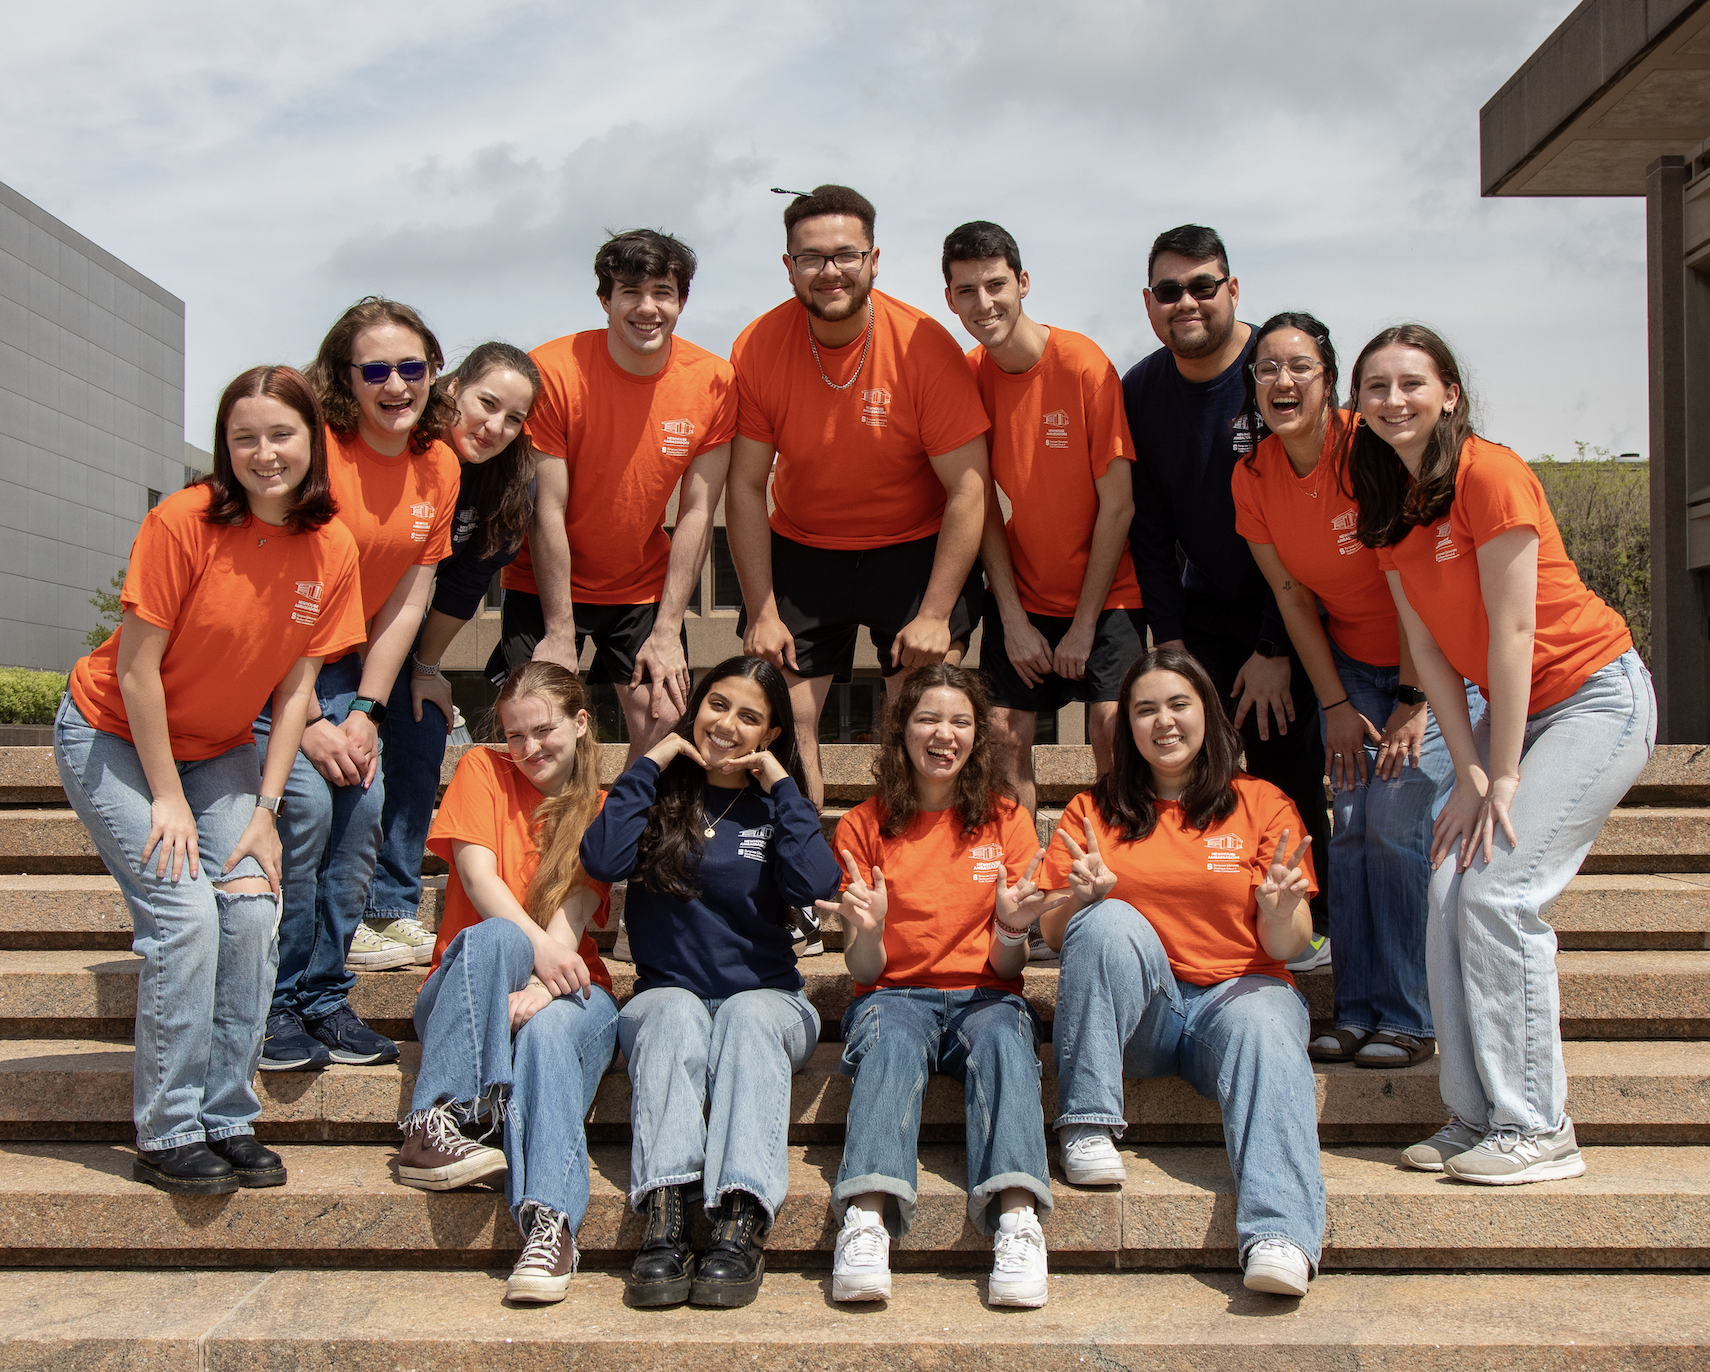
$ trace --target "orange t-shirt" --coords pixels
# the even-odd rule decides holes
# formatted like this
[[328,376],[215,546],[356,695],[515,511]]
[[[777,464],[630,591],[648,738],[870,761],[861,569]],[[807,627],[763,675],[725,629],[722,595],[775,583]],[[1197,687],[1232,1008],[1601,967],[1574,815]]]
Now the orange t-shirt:
[[776,447],[770,528],[795,542],[826,549],[860,550],[903,543],[935,535],[941,524],[947,494],[928,458],[950,453],[991,426],[962,354],[948,330],[925,313],[875,290],[870,296],[874,311],[871,345],[857,380],[843,390],[832,389],[854,378],[868,340],[865,332],[845,347],[811,349],[808,311],[793,297],[750,323],[731,348],[740,393],[738,428],[745,437]]
[[[1006,529],[1018,594],[1025,611],[1046,616],[1073,617],[1082,590],[1099,503],[1095,483],[1117,459],[1130,464],[1134,457],[1120,381],[1114,367],[1095,343],[1078,333],[1052,327],[1042,358],[1024,374],[1006,374],[980,345],[969,351],[967,358],[991,423],[991,476],[1011,502],[1013,512]],[[1143,605],[1126,539],[1103,609],[1136,609]]]
[[[149,624],[171,631],[160,667],[173,758],[181,762],[207,760],[253,740],[251,725],[291,666],[302,657],[337,658],[366,641],[359,600],[358,550],[348,530],[336,520],[301,535],[248,518],[242,525],[211,525],[203,519],[212,490],[201,483],[166,497],[145,517],[133,543],[120,603]],[[92,726],[133,742],[116,669],[122,630],[74,666],[68,688],[80,711]]]
[[[1273,435],[1260,442],[1251,463],[1236,462],[1232,477],[1237,533],[1253,543],[1272,545],[1291,576],[1315,593],[1329,614],[1329,637],[1351,658],[1375,666],[1392,667],[1401,662],[1397,609],[1374,551],[1357,537],[1358,505],[1338,479],[1334,431],[1327,437],[1319,464],[1305,479],[1296,476],[1280,438]],[[1344,412],[1343,421],[1352,425],[1353,416]]]
[[[1228,818],[1201,831],[1187,825],[1179,802],[1157,802],[1158,823],[1146,840],[1128,843],[1102,821],[1090,791],[1077,795],[1065,809],[1061,826],[1084,846],[1084,822],[1090,816],[1105,866],[1118,878],[1110,897],[1135,906],[1153,926],[1168,956],[1175,978],[1204,987],[1245,975],[1260,974],[1294,983],[1284,963],[1270,957],[1258,939],[1255,888],[1265,880],[1281,830],[1288,829],[1290,854],[1303,837],[1303,825],[1296,807],[1277,786],[1242,773],[1232,781],[1238,803]],[[1054,837],[1036,879],[1042,889],[1066,889],[1072,856],[1060,837]],[[1309,850],[1303,862],[1313,895],[1318,890]]]
[[[610,355],[605,328],[564,336],[532,351],[543,382],[526,427],[539,452],[567,461],[569,487],[565,518],[571,561],[572,596],[575,602],[606,605],[657,603],[663,595],[671,542],[663,527],[668,502],[689,465],[702,453],[729,441],[736,431],[737,404],[734,371],[728,361],[676,335],[666,367],[653,376],[635,376],[621,369]],[[502,574],[502,586],[538,595],[527,541],[516,559]]]
[[342,436],[329,427],[326,432],[331,489],[339,507],[337,517],[355,537],[360,557],[363,620],[370,621],[383,606],[408,568],[414,565],[435,565],[450,556],[452,523],[461,479],[460,464],[453,450],[437,440],[423,453],[383,457],[357,433]]
[[[540,861],[530,832],[533,812],[544,797],[517,769],[507,753],[480,745],[465,752],[443,797],[426,842],[426,848],[451,865],[430,971],[438,968],[447,947],[460,931],[481,922],[482,917],[462,886],[453,855],[454,841],[474,843],[496,854],[498,875],[520,904]],[[585,932],[577,949],[595,982],[610,991],[613,983],[590,932]],[[587,884],[602,897],[592,922],[604,929],[609,916],[610,886],[589,880]]]
[[1457,673],[1488,691],[1489,622],[1483,598],[1476,550],[1508,529],[1531,528],[1538,534],[1537,597],[1529,715],[1566,700],[1595,672],[1634,645],[1624,619],[1585,587],[1566,551],[1540,482],[1523,460],[1511,450],[1474,436],[1462,448],[1450,511],[1432,524],[1414,527],[1397,545],[1377,551],[1381,568],[1398,571],[1408,599]]
[[833,846],[839,856],[848,848],[867,882],[875,865],[883,871],[888,894],[884,940],[887,967],[875,985],[855,985],[856,995],[881,987],[924,987],[949,990],[988,987],[1021,993],[1022,978],[998,979],[989,964],[999,871],[1011,886],[1019,880],[1038,849],[1037,833],[1026,811],[1010,800],[1000,800],[995,820],[965,837],[956,810],[919,814],[905,833],[893,838],[882,837],[880,802],[875,796],[851,810],[838,823]]

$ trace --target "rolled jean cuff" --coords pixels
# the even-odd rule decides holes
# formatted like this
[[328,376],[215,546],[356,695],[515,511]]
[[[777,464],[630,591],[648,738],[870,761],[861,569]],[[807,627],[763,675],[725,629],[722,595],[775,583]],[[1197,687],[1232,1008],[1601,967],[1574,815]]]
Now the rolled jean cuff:
[[768,1230],[775,1221],[776,1214],[766,1197],[762,1185],[756,1181],[740,1179],[733,1180],[725,1179],[721,1183],[715,1196],[709,1198],[703,1196],[703,1204],[709,1215],[715,1212],[730,1193],[734,1191],[742,1191],[752,1196],[758,1203],[765,1214]]
[[666,1176],[649,1180],[644,1184],[630,1192],[630,1202],[632,1211],[639,1213],[647,1195],[653,1190],[669,1186],[683,1186],[701,1183],[704,1173],[698,1170],[691,1172]]
[[419,918],[420,912],[419,907],[415,909],[400,908],[392,909],[380,909],[368,904],[363,911],[363,919],[387,920],[401,918]]
[[1051,1126],[1053,1132],[1072,1125],[1097,1125],[1111,1128],[1114,1138],[1121,1139],[1125,1130],[1126,1122],[1122,1117],[1094,1112],[1074,1112],[1061,1115]]
[[1238,1258],[1240,1266],[1244,1269],[1251,1249],[1261,1241],[1270,1240],[1283,1240],[1300,1249],[1308,1257],[1311,1277],[1318,1276],[1322,1244],[1303,1245],[1295,1235],[1277,1231],[1265,1231],[1254,1235],[1240,1248]]
[[1004,1190],[1012,1188],[1026,1189],[1032,1193],[1036,1203],[1034,1207],[1037,1216],[1042,1219],[1053,1210],[1053,1199],[1048,1182],[1024,1172],[1013,1171],[992,1176],[970,1192],[968,1206],[970,1219],[982,1235],[992,1238],[997,1228],[988,1221],[988,1210]]
[[206,1129],[204,1138],[209,1142],[220,1141],[236,1137],[253,1137],[254,1132],[252,1124],[244,1124],[212,1129]]
[[885,1222],[895,1239],[906,1235],[912,1227],[916,1210],[917,1194],[915,1188],[900,1179],[879,1174],[866,1174],[835,1184],[832,1197],[834,1218],[841,1225],[852,1198],[870,1193],[882,1193],[892,1197],[897,1201],[899,1216],[897,1225],[893,1228],[887,1216]]
[[188,1145],[206,1141],[208,1136],[205,1130],[199,1126],[192,1130],[184,1131],[163,1138],[145,1141],[139,1138],[136,1145],[139,1152],[161,1152]]

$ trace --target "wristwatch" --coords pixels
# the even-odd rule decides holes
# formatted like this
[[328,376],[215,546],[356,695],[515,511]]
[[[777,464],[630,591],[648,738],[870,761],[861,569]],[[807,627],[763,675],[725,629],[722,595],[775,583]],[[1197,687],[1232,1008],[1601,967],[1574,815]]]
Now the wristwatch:
[[380,701],[364,696],[358,696],[352,702],[350,709],[351,713],[361,712],[367,714],[373,724],[377,727],[384,723],[387,713],[385,705]]
[[1407,685],[1399,685],[1396,690],[1396,697],[1399,702],[1411,705],[1427,704],[1427,694],[1417,686]]
[[1286,648],[1279,648],[1277,644],[1270,640],[1261,638],[1257,643],[1255,651],[1258,655],[1268,658],[1286,657],[1288,653]]
[[277,797],[257,796],[256,809],[269,811],[277,818],[281,816],[285,797],[282,795]]

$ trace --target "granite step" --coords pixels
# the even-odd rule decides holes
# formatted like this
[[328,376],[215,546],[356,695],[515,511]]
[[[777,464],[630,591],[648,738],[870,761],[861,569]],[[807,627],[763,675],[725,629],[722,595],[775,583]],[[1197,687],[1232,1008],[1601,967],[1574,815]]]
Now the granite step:
[[[397,1184],[392,1145],[281,1145],[291,1184],[212,1198],[172,1197],[130,1179],[131,1150],[110,1144],[9,1144],[0,1146],[0,1263],[17,1266],[181,1267],[186,1266],[495,1266],[521,1247],[500,1188],[481,1184],[458,1192],[424,1193]],[[1502,1190],[1471,1186],[1399,1166],[1392,1147],[1334,1146],[1321,1155],[1328,1196],[1327,1269],[1586,1268],[1698,1268],[1710,1265],[1710,1148],[1696,1147],[1587,1148],[1585,1178]],[[1079,1189],[1054,1180],[1054,1210],[1044,1225],[1057,1269],[1089,1267],[1233,1268],[1235,1255],[1233,1180],[1222,1148],[1123,1145],[1127,1177],[1121,1188]],[[895,1265],[977,1269],[989,1264],[991,1245],[968,1220],[962,1149],[921,1148],[917,1219],[911,1234],[892,1247]],[[835,1232],[830,1196],[842,1153],[837,1145],[789,1145],[789,1190],[767,1242],[769,1261],[778,1266],[827,1266]],[[627,1204],[628,1148],[600,1145],[591,1149],[591,1198],[578,1243],[591,1264],[624,1262],[637,1246],[644,1224]]]
[[[1575,1041],[1564,1045],[1569,1082],[1568,1108],[1582,1142],[1592,1144],[1710,1144],[1710,1042]],[[132,1046],[125,1041],[46,1039],[0,1041],[0,1138],[24,1141],[131,1140]],[[321,1072],[258,1073],[256,1087],[262,1108],[256,1129],[267,1140],[302,1142],[396,1142],[396,1122],[407,1113],[421,1052],[418,1044],[404,1043],[400,1063],[385,1067],[333,1066]],[[1413,1068],[1385,1070],[1318,1064],[1315,1069],[1319,1136],[1324,1143],[1410,1143],[1433,1132],[1444,1119],[1434,1058]],[[1177,1078],[1125,1082],[1126,1137],[1132,1143],[1221,1143],[1218,1109]],[[851,1084],[839,1072],[840,1045],[824,1042],[792,1084],[789,1137],[796,1144],[842,1140]],[[592,1141],[621,1143],[630,1140],[631,1084],[620,1057],[596,1094],[587,1127]],[[921,1139],[954,1144],[963,1139],[963,1091],[952,1078],[933,1076],[923,1101]],[[1047,1122],[1058,1115],[1056,1070],[1049,1046],[1042,1050],[1042,1106]]]
[[584,1370],[745,1367],[752,1372],[871,1372],[874,1367],[960,1369],[964,1372],[1043,1372],[1074,1368],[1239,1372],[1464,1372],[1469,1369],[1593,1372],[1702,1368],[1710,1340],[1710,1276],[1682,1272],[1323,1273],[1303,1303],[1246,1292],[1235,1274],[1054,1270],[1046,1307],[1026,1312],[986,1306],[984,1274],[895,1273],[892,1300],[882,1305],[832,1305],[827,1272],[770,1269],[757,1302],[739,1310],[629,1310],[622,1305],[622,1272],[583,1267],[561,1305],[508,1307],[502,1302],[506,1270],[366,1273],[354,1284],[348,1271],[14,1271],[0,1290],[0,1324],[17,1367],[108,1369],[112,1372],[229,1372],[256,1367],[374,1372],[431,1367],[437,1372],[509,1372],[568,1364]]

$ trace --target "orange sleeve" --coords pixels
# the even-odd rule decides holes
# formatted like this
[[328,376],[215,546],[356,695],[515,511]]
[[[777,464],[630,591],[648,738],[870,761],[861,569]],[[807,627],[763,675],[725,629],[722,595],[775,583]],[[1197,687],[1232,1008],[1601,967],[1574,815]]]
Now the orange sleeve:
[[[1012,886],[1023,878],[1040,846],[1034,821],[1027,811],[1018,804],[1008,803],[1007,811],[999,815],[999,830],[1004,851],[1004,863],[1007,883]],[[1039,873],[1035,873],[1036,880],[1043,871],[1045,863],[1041,861]]]
[[459,489],[461,469],[459,461],[448,445],[436,441],[420,460],[436,460],[435,521],[415,565],[437,565],[450,557],[452,549],[451,537]]
[[463,755],[441,801],[426,842],[427,849],[449,863],[453,863],[453,842],[469,842],[487,848],[497,856],[502,845],[498,829],[499,789],[492,751],[478,744]]
[[1516,528],[1530,528],[1541,535],[1545,522],[1541,484],[1517,456],[1494,445],[1485,445],[1480,462],[1470,464],[1454,496],[1477,549],[1503,533]]
[[174,628],[185,597],[189,593],[199,567],[177,531],[169,527],[159,507],[146,514],[133,543],[125,578],[120,594],[121,605],[155,627],[170,630]]
[[715,417],[705,440],[697,451],[697,456],[732,440],[737,431],[738,391],[734,371],[726,365],[719,368],[717,388],[720,396],[720,403]]
[[536,349],[530,356],[537,365],[541,378],[541,384],[525,426],[533,445],[546,456],[567,459],[570,449],[570,406],[566,378],[570,365],[567,339],[563,345],[564,361],[559,361],[559,348],[551,344]]
[[1386,572],[1398,570],[1392,547],[1379,547],[1374,549],[1380,571]]
[[[1255,862],[1255,885],[1265,880],[1284,829],[1288,834],[1288,852],[1283,854],[1284,861],[1298,847],[1306,830],[1297,809],[1284,793],[1268,784],[1260,783],[1266,793],[1256,808],[1263,819],[1262,832],[1258,837]],[[1302,860],[1302,870],[1310,885],[1310,894],[1316,895],[1318,890],[1312,851],[1309,847]]]
[[[323,608],[317,620],[316,632],[302,656],[331,659],[365,643],[367,638],[362,612],[359,566],[354,541],[347,535],[342,544],[340,557],[323,591]],[[344,532],[342,525],[326,525]]]
[[1255,543],[1269,544],[1275,541],[1269,531],[1264,513],[1260,476],[1244,461],[1239,461],[1234,466],[1231,478],[1231,486],[1236,512],[1236,531],[1243,538]]
[[[1068,887],[1068,872],[1074,858],[1060,834],[1054,830],[1046,849],[1046,856],[1035,879],[1041,890],[1060,890]],[[1058,827],[1072,834],[1078,843],[1084,843],[1084,819],[1091,817],[1102,847],[1105,841],[1104,829],[1090,792],[1081,792],[1072,798],[1065,808]]]
[[876,804],[875,800],[868,800],[848,812],[839,821],[834,834],[833,852],[844,872],[839,890],[847,888],[849,882],[842,854],[845,848],[851,853],[864,879],[871,883],[871,868],[876,861],[882,866]]
[[960,350],[945,329],[933,321],[925,321],[914,333],[902,357],[915,395],[921,442],[929,458],[949,453],[992,428],[981,395]]
[[1090,470],[1095,480],[1105,476],[1113,460],[1133,461],[1134,452],[1121,385],[1114,368],[1107,362],[1104,374],[1093,383],[1085,400]]
[[756,329],[769,316],[763,316],[747,328],[732,347],[731,359],[736,375],[738,399],[737,431],[744,437],[766,444],[776,444],[776,422],[764,395],[765,376],[775,364],[775,359],[765,354]]

